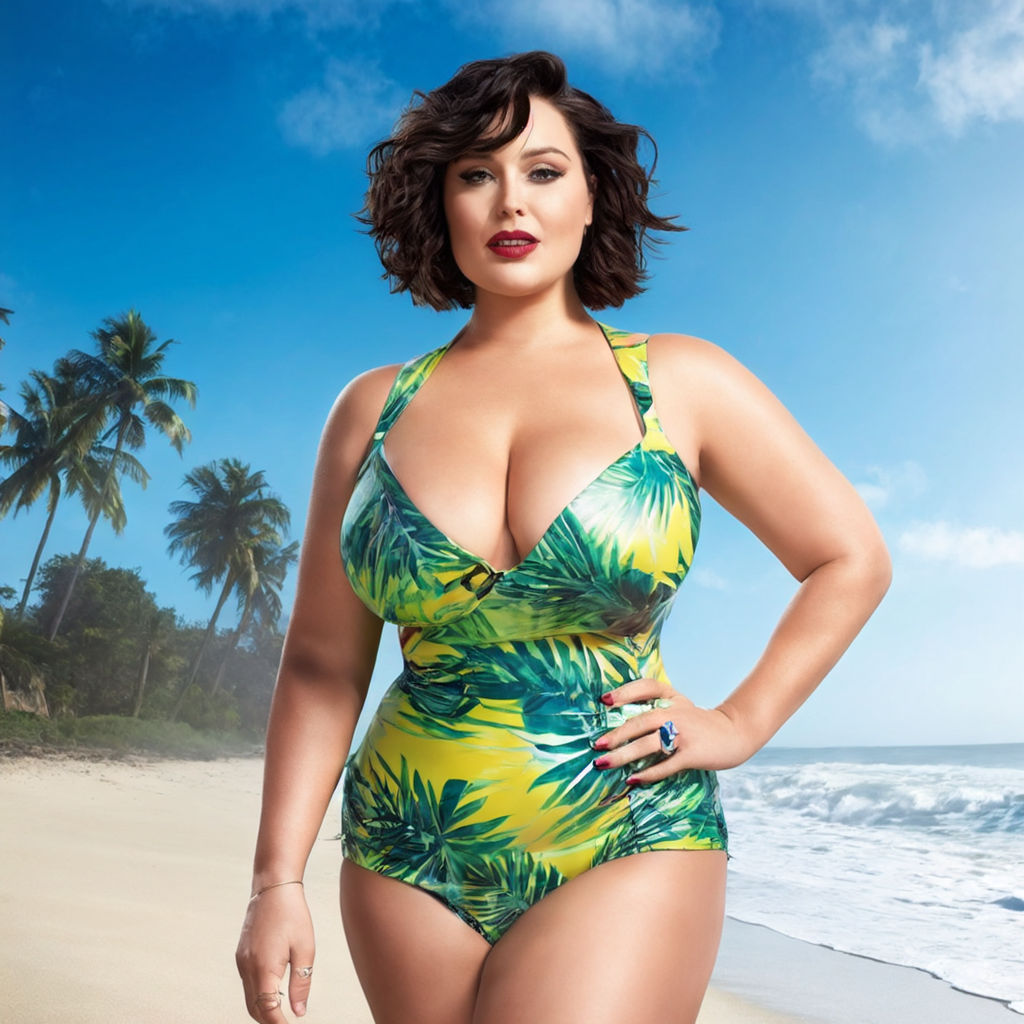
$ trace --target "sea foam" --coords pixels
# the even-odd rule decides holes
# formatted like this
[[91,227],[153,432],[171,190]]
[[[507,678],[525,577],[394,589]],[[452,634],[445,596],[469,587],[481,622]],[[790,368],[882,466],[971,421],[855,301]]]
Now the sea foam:
[[743,767],[720,773],[731,851],[728,911],[734,917],[841,950],[927,970],[961,989],[1001,1000],[1024,1012],[1024,745],[1016,745],[995,758],[984,748],[943,748],[817,752],[771,750]]

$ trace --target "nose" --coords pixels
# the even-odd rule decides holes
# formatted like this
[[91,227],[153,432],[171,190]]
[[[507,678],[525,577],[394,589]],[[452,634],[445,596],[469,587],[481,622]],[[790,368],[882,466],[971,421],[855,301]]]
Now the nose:
[[516,174],[511,174],[504,177],[499,190],[499,211],[502,216],[522,216],[525,212],[525,202],[521,189],[521,185]]

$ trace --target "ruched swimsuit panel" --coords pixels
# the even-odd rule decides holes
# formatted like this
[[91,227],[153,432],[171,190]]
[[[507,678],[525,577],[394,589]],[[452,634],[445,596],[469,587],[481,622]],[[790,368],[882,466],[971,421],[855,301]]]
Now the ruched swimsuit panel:
[[361,743],[348,760],[343,789],[342,830],[343,854],[354,863],[430,891],[493,943],[531,905],[565,881],[599,863],[636,852],[665,849],[726,849],[727,835],[714,772],[691,769],[651,785],[629,788],[624,780],[651,758],[616,769],[594,769],[594,740],[623,721],[654,706],[650,701],[608,709],[599,699],[608,690],[642,676],[667,680],[659,649],[660,631],[692,558],[700,526],[700,501],[691,475],[661,429],[650,397],[645,339],[600,325],[643,418],[643,438],[604,469],[565,506],[527,556],[508,571],[497,570],[444,535],[412,502],[388,465],[383,445],[387,432],[452,343],[405,363],[391,388],[343,519],[340,554],[356,595],[381,618],[398,624],[404,665],[377,710]]

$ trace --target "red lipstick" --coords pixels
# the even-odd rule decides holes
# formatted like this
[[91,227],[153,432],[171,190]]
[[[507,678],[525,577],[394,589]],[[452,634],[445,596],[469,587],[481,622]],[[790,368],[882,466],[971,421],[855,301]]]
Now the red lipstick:
[[492,236],[487,243],[488,248],[497,255],[509,259],[520,258],[527,255],[535,249],[539,243],[535,237],[524,231],[516,230],[514,231],[501,231]]

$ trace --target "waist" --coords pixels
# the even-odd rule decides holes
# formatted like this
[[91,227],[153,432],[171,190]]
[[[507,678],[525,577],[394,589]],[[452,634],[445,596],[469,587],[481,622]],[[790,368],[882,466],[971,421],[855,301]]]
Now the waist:
[[503,680],[520,686],[534,674],[554,675],[569,682],[606,683],[598,693],[628,680],[647,675],[660,679],[664,672],[660,654],[660,630],[656,628],[628,635],[605,632],[565,632],[528,638],[467,640],[448,630],[405,626],[399,633],[405,670],[429,682],[442,683],[457,679],[478,680],[479,685],[490,686]]
[[629,681],[643,677],[667,680],[656,637],[626,637],[603,633],[560,634],[536,640],[499,641],[460,648],[421,636],[411,643],[404,637],[405,669],[394,682],[380,710],[384,717],[421,715],[449,728],[457,722],[505,726],[559,734],[597,734],[650,707],[650,701],[609,710],[601,701],[601,695]]

